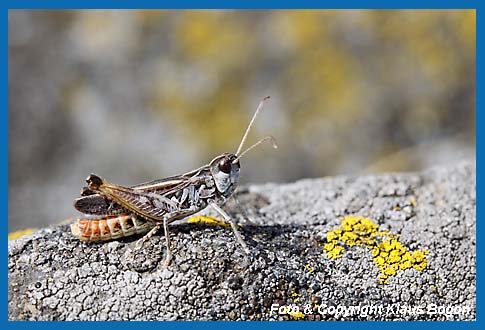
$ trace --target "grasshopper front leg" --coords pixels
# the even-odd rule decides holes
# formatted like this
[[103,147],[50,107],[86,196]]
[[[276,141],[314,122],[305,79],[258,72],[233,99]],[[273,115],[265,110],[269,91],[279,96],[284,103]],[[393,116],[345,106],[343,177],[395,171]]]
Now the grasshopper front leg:
[[222,216],[226,222],[229,222],[238,242],[243,248],[247,255],[250,255],[250,251],[243,239],[241,235],[237,229],[235,224],[232,218],[221,208],[215,203],[211,203],[210,206]]
[[248,225],[254,226],[258,226],[257,225],[249,216],[246,211],[241,205],[238,199],[235,194],[231,196],[232,197],[235,203],[235,204],[239,210],[243,215],[243,217],[245,221]]

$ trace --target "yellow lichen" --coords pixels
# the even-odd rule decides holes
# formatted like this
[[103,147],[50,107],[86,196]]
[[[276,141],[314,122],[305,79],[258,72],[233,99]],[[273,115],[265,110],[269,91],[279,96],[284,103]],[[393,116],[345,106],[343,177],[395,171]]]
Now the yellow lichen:
[[341,257],[343,253],[344,249],[342,246],[335,246],[331,251],[327,251],[327,257],[331,259],[337,259]]
[[230,224],[227,223],[219,219],[213,217],[203,216],[196,216],[189,218],[186,223],[201,223],[210,225],[215,226],[221,226],[225,228],[231,228]]
[[327,241],[329,241],[329,242],[333,240],[335,240],[339,238],[339,234],[334,231],[330,231],[327,235]]
[[374,263],[381,270],[380,281],[381,284],[388,283],[389,277],[396,275],[398,271],[413,268],[420,271],[426,268],[427,264],[426,256],[429,252],[426,250],[420,250],[410,253],[398,240],[400,235],[395,235],[387,231],[378,231],[378,226],[370,219],[364,217],[354,216],[348,216],[343,218],[341,227],[335,230],[332,230],[327,233],[327,244],[324,245],[324,251],[329,259],[336,259],[341,258],[345,250],[344,246],[350,247],[354,246],[365,247],[371,250]]
[[34,230],[35,229],[30,228],[26,228],[28,229],[16,231],[8,234],[8,240],[14,240],[19,238],[23,236],[31,234]]
[[324,245],[324,250],[328,251],[332,251],[335,247],[335,243],[334,242],[330,242]]
[[392,276],[396,274],[396,271],[393,269],[395,268],[389,267],[384,270],[384,274],[388,276]]
[[305,315],[305,314],[300,311],[296,312],[289,312],[289,315],[295,320],[299,320],[304,319]]
[[305,266],[306,270],[311,273],[315,272],[314,271],[314,269],[308,264],[306,265]]

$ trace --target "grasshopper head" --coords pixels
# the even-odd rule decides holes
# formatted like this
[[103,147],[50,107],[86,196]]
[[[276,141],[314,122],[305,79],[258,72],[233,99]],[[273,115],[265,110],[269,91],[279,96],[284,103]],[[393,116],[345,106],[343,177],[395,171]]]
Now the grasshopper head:
[[223,196],[228,197],[234,192],[239,181],[240,165],[239,161],[236,155],[228,153],[225,153],[213,159],[210,164],[210,171],[214,179],[217,189]]
[[256,117],[262,107],[264,102],[270,98],[268,97],[263,98],[259,104],[248,125],[235,154],[225,153],[213,159],[209,165],[211,174],[214,179],[216,187],[219,193],[227,199],[234,191],[239,181],[240,165],[239,161],[242,156],[266,140],[270,140],[272,143],[274,148],[277,148],[275,139],[271,136],[266,136],[242,152],[242,147],[243,147],[249,132]]

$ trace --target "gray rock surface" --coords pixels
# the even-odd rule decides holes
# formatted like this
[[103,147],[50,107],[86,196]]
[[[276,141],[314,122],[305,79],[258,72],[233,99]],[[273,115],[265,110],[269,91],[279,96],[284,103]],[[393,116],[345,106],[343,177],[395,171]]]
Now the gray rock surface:
[[[470,320],[476,318],[476,169],[472,162],[444,168],[436,168],[420,173],[406,173],[313,179],[282,185],[269,184],[242,188],[238,195],[240,203],[257,226],[244,226],[241,230],[252,252],[252,256],[247,257],[236,242],[230,229],[199,224],[180,224],[172,226],[173,262],[167,270],[162,267],[165,250],[163,231],[144,244],[143,249],[135,249],[135,238],[98,244],[87,244],[72,238],[67,224],[50,227],[9,243],[9,275],[8,310],[9,319],[50,320],[156,320],[173,319],[226,320],[293,319],[290,315],[271,314],[271,306],[297,305],[305,315],[305,320],[330,319],[373,319]],[[340,226],[340,218],[346,215],[361,215],[373,219],[381,229],[400,235],[400,241],[408,250],[425,249],[429,251],[427,268],[422,271],[408,269],[390,277],[389,284],[379,284],[380,270],[374,265],[371,252],[365,248],[353,247],[346,250],[341,259],[329,260],[323,252],[327,232]],[[225,208],[242,222],[239,211],[231,202]],[[352,314],[344,314],[345,307],[358,306],[362,309]],[[311,313],[303,308],[309,305],[316,308]]]

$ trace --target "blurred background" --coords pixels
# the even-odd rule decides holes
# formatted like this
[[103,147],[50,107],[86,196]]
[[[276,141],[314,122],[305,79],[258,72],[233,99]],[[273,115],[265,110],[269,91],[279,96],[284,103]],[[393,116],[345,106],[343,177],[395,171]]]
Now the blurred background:
[[129,185],[185,172],[206,163],[221,152],[234,152],[253,112],[262,96],[272,96],[257,120],[248,140],[249,144],[269,133],[277,138],[280,148],[274,151],[268,143],[256,149],[242,159],[242,183],[289,182],[302,178],[387,171],[411,171],[441,164],[448,164],[475,157],[475,65],[476,21],[475,10],[419,10],[383,11],[366,10],[230,11],[89,10],[79,11],[30,11],[10,10],[9,18],[9,231],[55,223],[78,214],[72,206],[88,174],[95,173],[114,183]]

